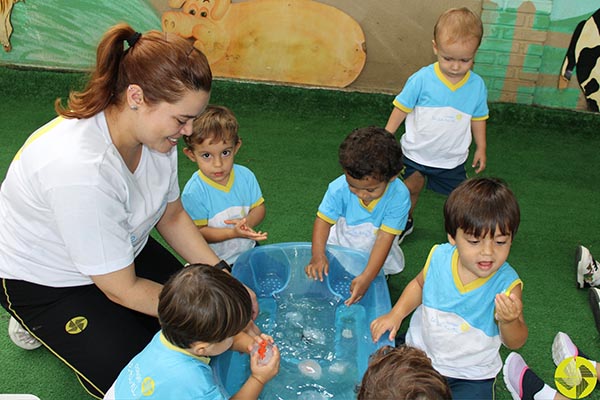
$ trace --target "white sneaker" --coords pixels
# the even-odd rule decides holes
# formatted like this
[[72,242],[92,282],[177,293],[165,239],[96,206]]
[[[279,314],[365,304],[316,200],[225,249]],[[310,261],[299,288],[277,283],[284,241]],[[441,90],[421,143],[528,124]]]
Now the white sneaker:
[[30,332],[25,329],[15,318],[11,316],[8,326],[8,333],[10,338],[14,344],[23,349],[28,350],[33,350],[40,347],[41,343],[37,339],[32,336]]
[[552,353],[553,361],[557,367],[565,358],[574,357],[578,356],[578,349],[567,334],[562,332],[558,332],[555,337],[553,341],[552,348]]
[[523,377],[528,367],[521,355],[515,352],[511,352],[506,359],[503,368],[503,377],[506,387],[514,400],[521,400],[523,393]]
[[586,247],[579,245],[576,250],[575,259],[577,274],[577,283],[579,288],[583,288],[586,286],[600,286],[600,264],[592,256],[589,250]]
[[572,386],[578,385],[582,379],[581,372],[577,367],[576,362],[574,357],[578,357],[579,351],[568,335],[562,332],[558,332],[555,337],[552,346],[552,355],[555,365],[558,366],[567,358],[571,358],[571,361],[566,364],[564,371],[569,379],[567,382]]

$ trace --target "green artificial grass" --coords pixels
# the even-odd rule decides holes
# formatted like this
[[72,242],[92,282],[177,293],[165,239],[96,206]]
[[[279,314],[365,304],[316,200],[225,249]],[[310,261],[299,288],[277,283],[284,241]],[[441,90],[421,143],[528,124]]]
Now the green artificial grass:
[[[584,244],[600,259],[600,216],[598,204],[600,197],[600,156],[600,115],[511,104],[492,103],[488,125],[488,166],[482,175],[500,177],[507,181],[520,201],[522,222],[513,244],[509,260],[524,281],[524,315],[530,331],[526,345],[519,351],[538,374],[553,386],[554,367],[551,357],[551,343],[557,331],[567,332],[586,354],[600,360],[600,338],[589,307],[587,290],[576,290],[573,255],[577,244]],[[238,117],[243,145],[235,161],[252,169],[260,182],[266,202],[267,216],[260,229],[270,233],[267,243],[310,241],[316,209],[330,181],[342,173],[337,162],[337,148],[344,137],[354,128],[371,125],[384,125],[391,110],[391,95],[286,87],[215,80],[211,103],[229,106]],[[0,177],[4,176],[14,154],[31,132],[54,116],[53,103],[56,97],[66,98],[70,88],[81,88],[82,74],[17,70],[0,67],[0,85],[2,92],[0,127]],[[46,350],[24,351],[14,346],[5,333],[9,316],[0,309],[0,393],[32,393],[43,399],[69,400],[89,398],[71,371]],[[424,191],[415,210],[415,230],[402,244],[407,264],[404,272],[388,282],[393,303],[407,282],[421,269],[432,245],[446,241],[442,217],[444,197],[430,191]],[[197,167],[185,157],[180,156],[180,184],[184,184]],[[510,399],[499,373],[497,399]],[[600,390],[596,390],[589,398],[600,398]],[[503,347],[501,353],[503,358],[510,352]]]

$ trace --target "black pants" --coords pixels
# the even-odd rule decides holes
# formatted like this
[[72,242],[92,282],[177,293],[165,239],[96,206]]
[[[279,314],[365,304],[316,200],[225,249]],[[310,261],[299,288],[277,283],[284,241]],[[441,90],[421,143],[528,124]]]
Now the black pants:
[[[76,373],[80,381],[91,395],[101,398],[112,384],[124,366],[146,346],[160,327],[157,319],[123,307],[111,301],[94,285],[59,288],[49,287],[18,280],[1,279],[0,303],[9,313],[30,330],[43,345]],[[135,260],[136,275],[164,284],[171,275],[183,266],[167,249],[150,237],[148,242],[142,251]]]

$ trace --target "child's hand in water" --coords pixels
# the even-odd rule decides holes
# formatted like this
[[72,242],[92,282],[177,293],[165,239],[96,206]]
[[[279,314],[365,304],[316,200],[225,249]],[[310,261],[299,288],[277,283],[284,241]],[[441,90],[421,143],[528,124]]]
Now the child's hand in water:
[[367,277],[363,275],[365,274],[361,274],[353,279],[350,286],[350,290],[351,294],[350,298],[345,301],[345,304],[348,306],[353,304],[361,300],[368,289],[372,281]]
[[325,254],[311,257],[309,264],[305,268],[305,272],[308,277],[316,280],[323,281],[323,276],[328,275],[328,271],[329,267],[328,260]]

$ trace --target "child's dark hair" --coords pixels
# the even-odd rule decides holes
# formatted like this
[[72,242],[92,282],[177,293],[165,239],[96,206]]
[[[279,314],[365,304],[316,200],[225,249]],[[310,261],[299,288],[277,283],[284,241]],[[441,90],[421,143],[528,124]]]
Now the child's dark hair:
[[195,342],[217,343],[235,335],[242,331],[251,320],[252,304],[250,296],[247,290],[237,279],[217,268],[203,264],[194,264],[184,268],[170,278],[164,286],[159,297],[158,314],[163,334],[168,341],[179,348],[189,348]]
[[445,228],[447,233],[454,238],[458,229],[462,229],[465,233],[478,237],[485,236],[490,233],[494,235],[497,227],[503,235],[510,235],[514,237],[518,229],[520,221],[520,209],[515,196],[503,180],[495,178],[482,178],[470,178],[463,182],[451,192],[444,205]]
[[401,346],[396,348],[386,345],[371,356],[367,370],[364,375],[358,393],[357,400],[375,400],[384,399],[407,400],[445,400],[452,399],[450,388],[445,378],[433,368],[431,361],[422,350],[408,346]]
[[184,136],[184,141],[187,147],[192,150],[193,145],[202,143],[208,139],[215,143],[228,141],[232,141],[235,146],[239,141],[238,133],[239,125],[235,116],[231,110],[223,106],[209,105],[203,113],[194,121],[192,134],[189,136]]
[[345,172],[355,179],[363,179],[369,177],[383,182],[388,181],[399,174],[403,167],[403,158],[401,148],[395,137],[384,129],[379,127],[366,127],[353,130],[344,140],[339,147],[339,162]]

